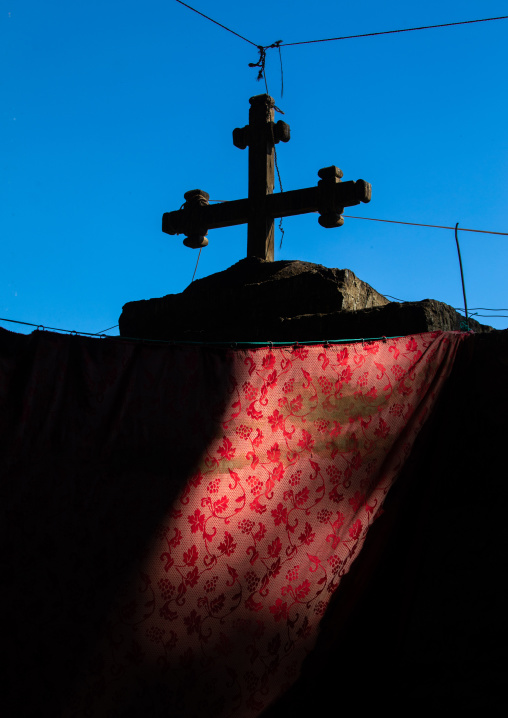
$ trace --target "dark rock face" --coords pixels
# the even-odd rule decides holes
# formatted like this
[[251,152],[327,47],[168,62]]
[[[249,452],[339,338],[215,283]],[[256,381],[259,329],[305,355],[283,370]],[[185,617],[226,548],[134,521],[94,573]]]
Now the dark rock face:
[[[224,271],[196,281],[179,294],[168,295],[161,298],[131,302],[125,305],[119,320],[121,336],[137,338],[186,341],[322,341],[336,339],[393,336],[436,330],[459,330],[462,317],[448,305],[432,300],[404,304],[392,303],[349,270],[331,269],[320,265],[298,261],[269,262],[255,258],[246,258]],[[490,330],[472,319],[469,326],[476,332]]]

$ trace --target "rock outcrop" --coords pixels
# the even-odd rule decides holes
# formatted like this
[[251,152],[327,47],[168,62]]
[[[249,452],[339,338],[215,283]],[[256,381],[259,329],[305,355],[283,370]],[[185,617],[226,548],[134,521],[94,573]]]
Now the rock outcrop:
[[[369,285],[358,278],[351,270],[327,268],[321,265],[298,261],[267,262],[256,258],[247,258],[223,271],[193,282],[183,292],[153,299],[130,302],[124,306],[119,322],[121,336],[160,340],[221,342],[250,341],[311,341],[396,336],[435,330],[459,330],[463,317],[451,307],[435,300],[403,303],[390,302]],[[471,319],[469,325],[476,332],[492,330]]]

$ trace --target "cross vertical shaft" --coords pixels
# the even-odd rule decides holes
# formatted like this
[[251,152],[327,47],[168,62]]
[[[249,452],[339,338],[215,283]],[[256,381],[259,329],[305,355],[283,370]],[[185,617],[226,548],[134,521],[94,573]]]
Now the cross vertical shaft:
[[259,95],[250,98],[249,125],[233,129],[233,145],[242,151],[249,146],[248,198],[209,205],[209,194],[200,189],[190,190],[184,194],[186,202],[180,209],[163,215],[162,230],[170,235],[185,233],[184,245],[193,248],[201,248],[209,243],[205,235],[211,229],[248,223],[247,256],[259,258],[270,262],[274,261],[274,219],[313,212],[319,212],[319,224],[326,228],[340,227],[344,221],[342,215],[344,208],[368,202],[371,198],[371,185],[363,180],[342,182],[343,172],[334,165],[320,169],[318,173],[320,179],[316,187],[290,191],[274,194],[274,174],[275,144],[290,141],[290,126],[281,120],[274,124],[275,101],[268,95]]
[[274,137],[273,133],[274,107],[273,99],[267,95],[261,95],[250,98],[249,123],[249,161],[248,184],[249,212],[247,247],[247,256],[254,256],[270,261],[274,261],[274,220],[267,211],[267,195],[273,194],[274,184]]

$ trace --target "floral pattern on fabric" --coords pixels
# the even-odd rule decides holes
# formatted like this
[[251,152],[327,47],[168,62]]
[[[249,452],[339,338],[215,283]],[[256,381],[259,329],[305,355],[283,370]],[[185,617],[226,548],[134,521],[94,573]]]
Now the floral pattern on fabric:
[[358,553],[375,518],[444,382],[460,335],[438,332],[376,342],[229,351],[230,385],[219,433],[208,447],[157,532],[138,576],[117,600],[103,645],[67,715],[119,715],[129,707],[132,690],[151,689],[171,716],[255,716],[296,680],[302,661],[314,645],[320,620],[332,595]]

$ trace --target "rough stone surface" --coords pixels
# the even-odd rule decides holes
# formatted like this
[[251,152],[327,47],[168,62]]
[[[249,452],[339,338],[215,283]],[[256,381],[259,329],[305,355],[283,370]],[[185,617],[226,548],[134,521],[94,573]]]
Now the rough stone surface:
[[[131,302],[125,305],[119,320],[121,336],[151,339],[185,341],[311,341],[403,335],[427,331],[459,329],[462,318],[452,307],[434,300],[401,304],[389,301],[348,269],[335,269],[300,261],[267,262],[256,258],[246,258],[224,271],[193,282],[181,294],[171,294],[161,298]],[[471,319],[470,326],[475,332],[492,330]]]

